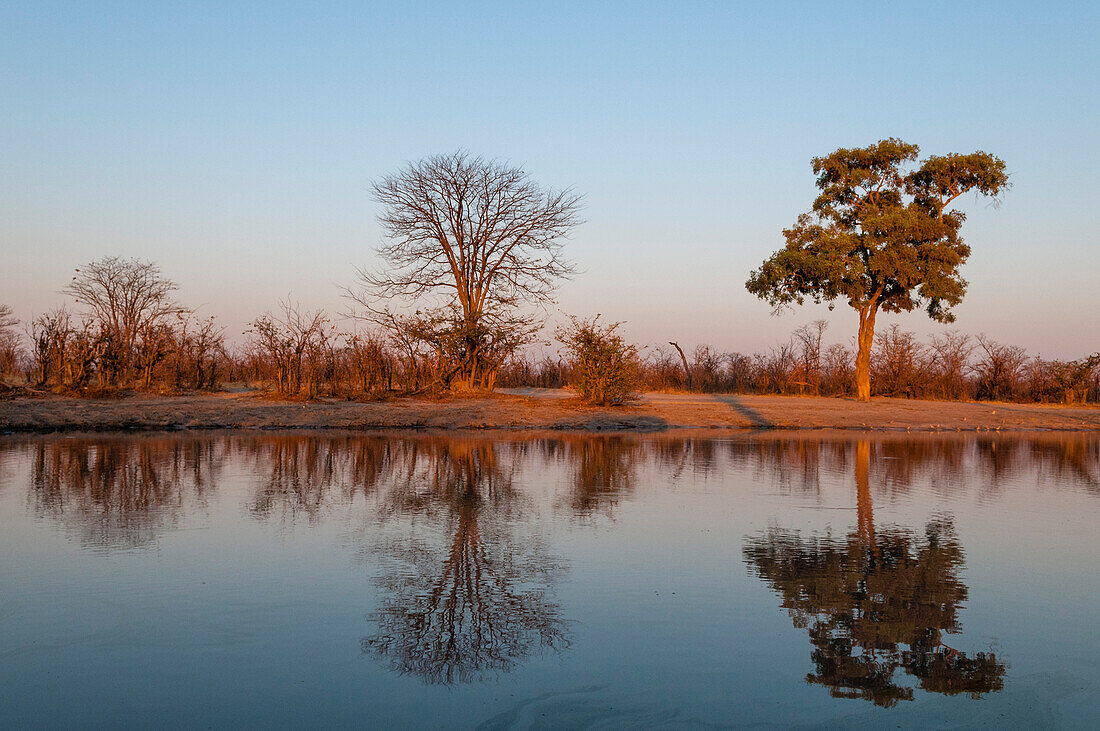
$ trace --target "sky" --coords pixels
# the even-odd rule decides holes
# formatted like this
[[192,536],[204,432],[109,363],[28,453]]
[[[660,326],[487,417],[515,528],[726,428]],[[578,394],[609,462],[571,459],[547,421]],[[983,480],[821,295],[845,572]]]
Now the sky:
[[[571,187],[585,196],[584,222],[565,245],[580,273],[561,287],[551,317],[603,315],[640,343],[706,344],[727,351],[766,351],[811,319],[829,318],[828,342],[850,343],[858,321],[851,308],[806,305],[778,315],[744,288],[749,272],[783,244],[782,233],[815,198],[811,158],[893,136],[920,145],[923,155],[984,150],[1005,159],[1013,186],[996,204],[972,197],[960,202],[969,217],[962,234],[974,250],[962,273],[971,285],[953,326],[1054,358],[1078,358],[1100,349],[1100,201],[1096,181],[1100,158],[1100,4],[1092,3],[560,3],[60,3],[7,1],[0,11],[0,296],[22,321],[66,301],[60,292],[77,266],[108,254],[154,260],[179,286],[179,301],[220,319],[236,341],[248,322],[288,297],[309,308],[346,309],[340,288],[354,284],[356,267],[376,268],[382,236],[370,183],[416,159],[460,149],[520,166],[544,187]],[[946,329],[919,312],[879,317],[879,328],[895,322],[925,338]]]

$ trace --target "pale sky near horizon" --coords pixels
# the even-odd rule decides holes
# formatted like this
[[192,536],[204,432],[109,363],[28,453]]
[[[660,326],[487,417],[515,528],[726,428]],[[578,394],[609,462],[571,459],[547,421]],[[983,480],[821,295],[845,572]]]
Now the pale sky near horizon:
[[[985,150],[1005,159],[1014,184],[998,206],[969,198],[964,236],[974,251],[963,271],[971,286],[953,327],[1015,344],[1046,357],[1078,358],[1100,349],[1100,201],[1095,175],[1100,166],[1100,3],[835,3],[553,3],[538,7],[517,3],[93,3],[9,2],[0,7],[0,298],[23,320],[66,301],[59,292],[76,266],[107,254],[153,259],[180,285],[179,301],[221,318],[235,339],[249,321],[289,295],[309,308],[342,309],[339,286],[353,283],[354,266],[376,266],[373,250],[381,242],[370,182],[416,158],[459,149],[521,165],[545,187],[571,186],[586,197],[585,219],[566,246],[581,273],[558,292],[560,311],[627,321],[626,332],[639,343],[682,342],[750,353],[773,346],[806,321],[829,317],[828,341],[848,343],[857,320],[848,306],[797,308],[778,317],[743,289],[750,270],[783,244],[782,233],[814,199],[811,157],[893,136],[921,145],[922,155]],[[918,312],[879,319],[926,335],[945,329]]]

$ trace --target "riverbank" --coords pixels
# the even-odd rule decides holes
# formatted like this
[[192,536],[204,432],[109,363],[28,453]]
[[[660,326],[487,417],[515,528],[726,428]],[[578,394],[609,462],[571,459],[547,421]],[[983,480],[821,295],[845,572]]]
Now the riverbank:
[[0,432],[111,431],[194,429],[536,429],[593,431],[620,430],[659,431],[669,429],[837,429],[891,431],[1084,431],[1100,430],[1100,407],[929,401],[878,398],[869,403],[837,398],[711,394],[647,394],[630,406],[607,408],[583,406],[567,392],[545,389],[513,389],[493,394],[441,399],[400,398],[368,403],[331,400],[292,402],[258,397],[254,392],[223,393],[164,397],[139,396],[115,399],[79,399],[57,396],[0,400]]

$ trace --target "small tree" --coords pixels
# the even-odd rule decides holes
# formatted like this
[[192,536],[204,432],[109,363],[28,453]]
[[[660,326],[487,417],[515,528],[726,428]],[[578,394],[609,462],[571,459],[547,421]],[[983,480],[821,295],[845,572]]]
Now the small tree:
[[189,384],[193,389],[214,388],[218,378],[217,367],[218,359],[225,356],[224,327],[217,324],[216,318],[212,315],[205,318],[199,318],[192,312],[182,312],[177,314],[177,322],[174,334],[175,355],[174,372],[174,384],[176,388],[182,388]]
[[963,399],[969,394],[969,387],[966,378],[971,368],[970,359],[975,347],[969,336],[953,330],[939,335],[933,335],[931,348],[929,350],[929,362],[935,379],[938,383],[938,396],[947,399]]
[[800,367],[803,384],[814,394],[820,393],[822,378],[822,365],[821,361],[823,336],[828,326],[828,322],[822,318],[802,326],[794,331],[793,337],[800,349]]
[[822,360],[823,364],[823,387],[828,394],[835,395],[850,395],[854,379],[853,357],[851,351],[842,344],[834,343],[825,350]]
[[[1068,404],[1082,402],[1086,400],[1090,382],[1100,366],[1100,352],[1089,357],[1075,361],[1063,361],[1055,360],[1046,365],[1051,394],[1055,399]],[[1042,400],[1045,394],[1038,393],[1032,396],[1038,400]]]
[[556,338],[565,345],[572,360],[571,376],[569,382],[585,402],[598,405],[616,405],[635,399],[639,389],[637,348],[627,343],[617,331],[622,322],[600,325],[598,315],[591,320],[582,320],[572,316],[570,325],[556,329]]
[[[311,311],[302,310],[300,305],[287,300],[280,303],[281,314],[275,315],[267,313],[250,323],[249,333],[255,348],[267,355],[269,365],[274,365],[277,371],[279,392],[286,395],[298,395],[303,388],[303,364],[311,350],[317,347],[323,336],[325,327],[329,320],[323,310]],[[307,396],[312,396],[314,383],[311,373],[306,373],[305,385],[308,389]]]
[[842,149],[812,161],[820,192],[810,213],[802,214],[794,227],[783,231],[787,244],[753,272],[746,284],[748,290],[778,308],[810,298],[817,303],[845,299],[859,314],[858,349],[856,359],[856,386],[859,400],[870,400],[870,363],[876,314],[880,311],[905,313],[923,305],[931,318],[945,323],[955,320],[949,308],[960,302],[967,286],[958,271],[971,252],[958,233],[966,215],[948,207],[967,191],[994,197],[1009,186],[1004,162],[985,152],[928,157],[917,170],[907,173],[902,167],[917,160],[919,147],[891,138],[864,148]]
[[70,313],[63,306],[34,318],[27,332],[31,342],[31,354],[33,365],[32,382],[39,386],[46,386],[52,381],[59,381],[62,376],[62,365],[70,332]]
[[892,396],[914,396],[925,349],[918,341],[914,333],[902,330],[900,326],[895,323],[876,336],[874,354],[876,361],[873,371],[875,376],[875,389],[877,393]]
[[358,392],[370,396],[388,391],[392,386],[393,365],[383,339],[378,333],[354,333],[345,335],[346,349],[353,388]]
[[[149,261],[108,256],[89,263],[76,270],[76,274],[62,292],[71,296],[95,319],[104,341],[114,351],[109,355],[120,375],[128,375],[138,355],[135,351],[139,338],[166,323],[169,317],[182,309],[170,298],[177,285],[163,276],[158,265]],[[115,373],[111,372],[108,379],[113,381]]]
[[974,369],[978,379],[977,390],[977,398],[989,400],[1006,400],[1015,397],[1018,391],[1021,373],[1028,360],[1027,352],[1021,347],[1002,344],[983,334],[979,334],[976,339],[980,350],[977,362]]
[[93,322],[89,319],[84,319],[79,326],[72,327],[66,345],[64,357],[65,374],[64,379],[67,384],[73,387],[78,388],[85,386],[96,365],[96,335]]
[[172,352],[175,344],[172,330],[169,325],[162,323],[151,323],[142,327],[138,335],[133,356],[134,362],[138,370],[141,387],[146,390],[151,389],[154,376],[158,367],[165,361]]

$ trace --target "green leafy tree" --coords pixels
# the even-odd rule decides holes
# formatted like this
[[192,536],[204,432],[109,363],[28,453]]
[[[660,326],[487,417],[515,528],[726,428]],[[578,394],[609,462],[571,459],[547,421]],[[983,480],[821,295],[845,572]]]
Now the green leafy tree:
[[819,303],[845,299],[859,314],[856,390],[860,400],[870,400],[870,361],[877,312],[908,312],[921,305],[935,321],[953,322],[951,308],[962,300],[967,284],[958,271],[971,252],[959,233],[966,214],[949,206],[966,192],[995,197],[1009,186],[1004,161],[984,152],[927,157],[916,170],[905,170],[918,159],[919,147],[893,138],[863,148],[843,149],[812,161],[820,191],[811,211],[800,216],[795,226],[783,232],[787,243],[753,272],[746,284],[749,291],[778,308],[809,299]]

